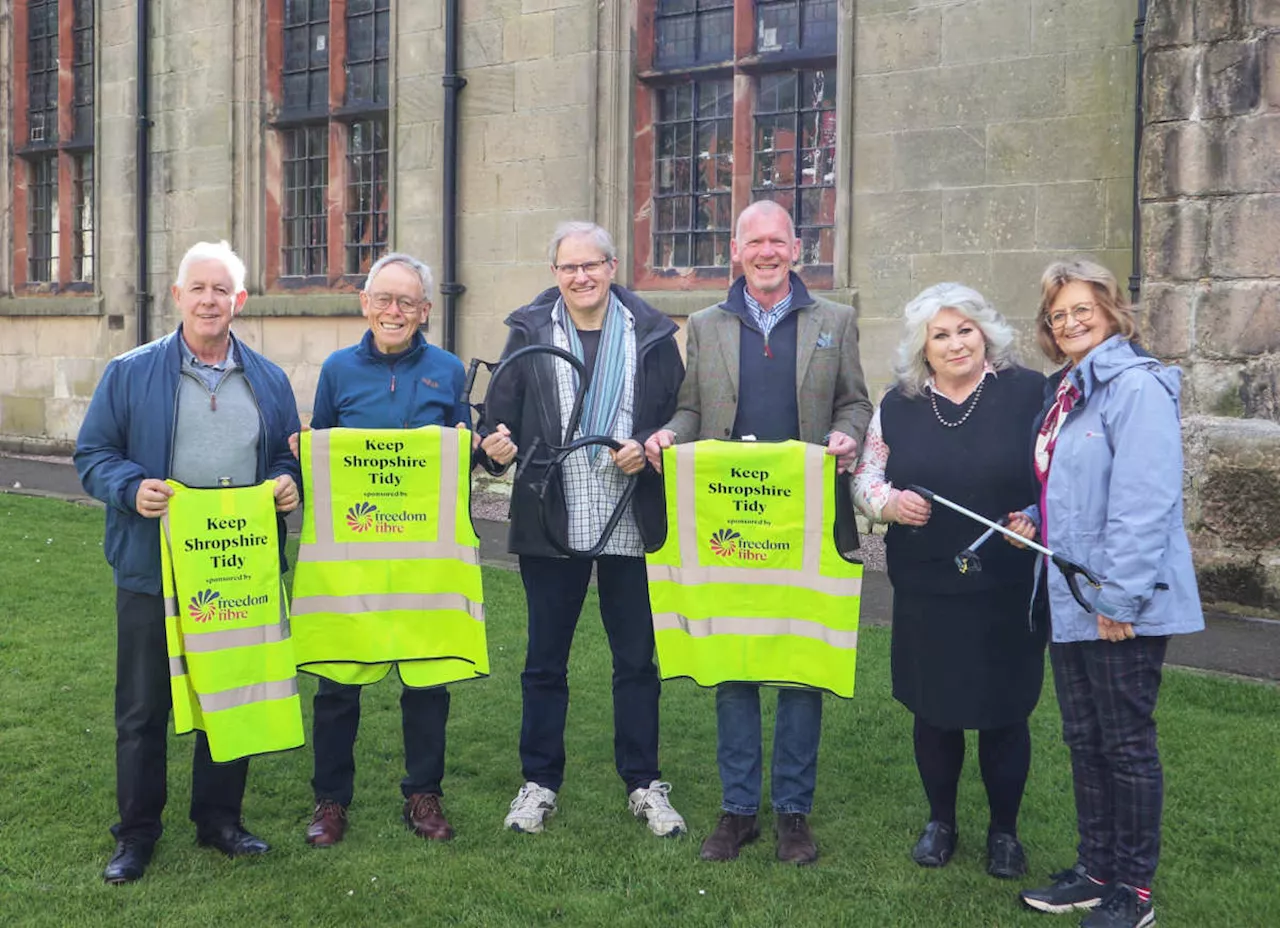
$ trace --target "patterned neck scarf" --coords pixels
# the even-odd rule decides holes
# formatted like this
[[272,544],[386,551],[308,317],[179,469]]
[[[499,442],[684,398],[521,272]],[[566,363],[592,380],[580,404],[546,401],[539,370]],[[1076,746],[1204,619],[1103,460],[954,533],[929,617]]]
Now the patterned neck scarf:
[[1035,449],[1035,468],[1036,474],[1042,485],[1047,484],[1050,465],[1060,431],[1067,416],[1081,396],[1079,389],[1072,382],[1069,374],[1064,376],[1057,390],[1054,403],[1047,413],[1036,440]]
[[[627,371],[626,343],[628,332],[626,314],[616,295],[611,292],[606,312],[593,372],[585,393],[579,433],[583,435],[604,435],[613,436],[614,426],[618,418]],[[563,320],[568,350],[580,360],[584,359],[584,350],[577,330],[561,298],[556,306]],[[596,445],[586,450],[593,462],[603,450],[603,446]],[[575,389],[582,389],[575,371],[573,381]]]

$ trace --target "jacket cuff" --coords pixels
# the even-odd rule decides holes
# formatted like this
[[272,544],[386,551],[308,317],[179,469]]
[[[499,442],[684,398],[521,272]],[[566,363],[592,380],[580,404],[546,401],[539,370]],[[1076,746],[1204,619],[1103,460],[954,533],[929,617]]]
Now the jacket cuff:
[[1124,605],[1113,599],[1109,599],[1104,591],[1094,603],[1094,611],[1114,621],[1133,624],[1137,617],[1137,611],[1132,605]]

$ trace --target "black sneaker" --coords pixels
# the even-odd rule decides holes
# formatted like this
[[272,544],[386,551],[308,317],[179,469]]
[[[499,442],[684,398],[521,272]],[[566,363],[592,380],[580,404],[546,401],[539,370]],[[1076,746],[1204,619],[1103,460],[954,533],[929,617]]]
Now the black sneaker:
[[1076,864],[1073,868],[1050,875],[1051,885],[1022,891],[1020,895],[1021,901],[1028,907],[1047,913],[1059,914],[1075,910],[1092,909],[1100,903],[1107,888],[1105,884],[1096,883],[1088,877],[1080,864]]
[[1122,883],[1115,883],[1108,891],[1100,903],[1081,923],[1081,928],[1146,928],[1155,924],[1155,917],[1152,905],[1149,901],[1143,902],[1133,887]]

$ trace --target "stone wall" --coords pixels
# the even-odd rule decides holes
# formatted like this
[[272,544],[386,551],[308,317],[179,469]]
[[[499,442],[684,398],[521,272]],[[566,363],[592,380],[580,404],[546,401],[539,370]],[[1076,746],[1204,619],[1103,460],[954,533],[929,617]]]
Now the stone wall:
[[1280,4],[1273,0],[1153,0],[1149,11],[1146,116],[1141,172],[1145,303],[1152,350],[1179,363],[1187,373],[1185,398],[1188,477],[1188,517],[1205,601],[1280,612],[1280,239]]
[[[898,339],[901,308],[921,288],[952,279],[978,288],[1008,317],[1025,322],[1036,310],[1039,277],[1050,260],[1082,253],[1099,259],[1125,281],[1131,268],[1134,54],[1132,43],[1136,3],[1092,0],[858,0],[856,9],[853,283],[858,287],[865,332],[864,359],[872,385],[883,388],[889,380],[888,358]],[[1024,342],[1024,356],[1034,366],[1042,362],[1032,341]]]

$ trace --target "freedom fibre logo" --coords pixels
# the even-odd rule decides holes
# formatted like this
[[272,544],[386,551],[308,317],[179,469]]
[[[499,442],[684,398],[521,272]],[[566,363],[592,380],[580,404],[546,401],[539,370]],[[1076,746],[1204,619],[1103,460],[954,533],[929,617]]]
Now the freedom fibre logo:
[[376,505],[366,502],[361,502],[349,508],[346,517],[347,526],[353,531],[359,533],[367,532],[373,525],[377,509]]
[[207,622],[214,618],[220,593],[207,589],[191,597],[188,608],[190,616],[197,622]]
[[727,528],[723,528],[713,534],[710,539],[710,547],[713,554],[723,558],[731,557],[736,553],[741,536],[738,532]]

